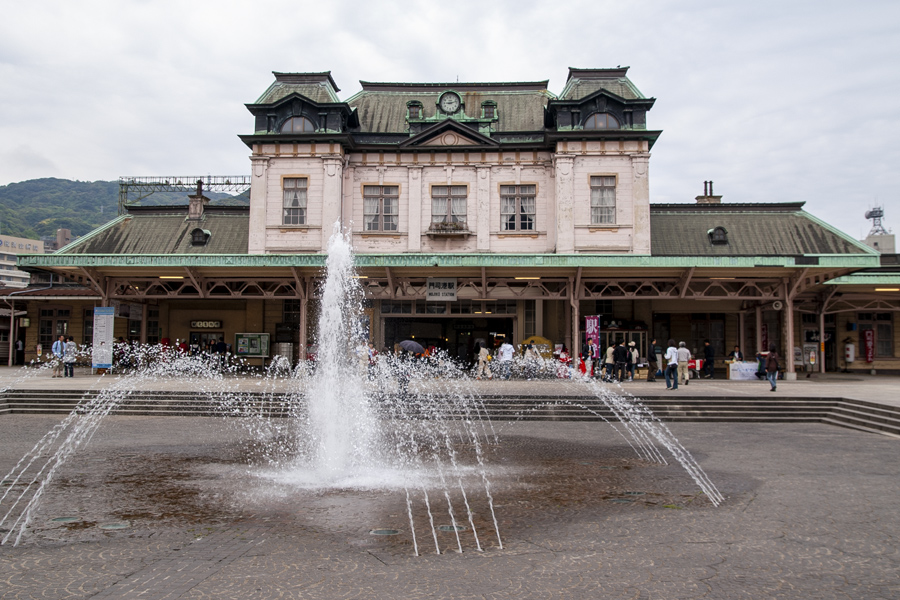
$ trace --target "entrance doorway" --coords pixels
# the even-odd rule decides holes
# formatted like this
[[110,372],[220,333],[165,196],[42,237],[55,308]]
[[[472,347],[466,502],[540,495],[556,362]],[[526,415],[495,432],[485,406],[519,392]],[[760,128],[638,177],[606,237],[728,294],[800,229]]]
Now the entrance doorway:
[[209,342],[217,343],[220,337],[224,337],[224,332],[217,332],[203,331],[205,332],[192,331],[190,334],[190,348],[198,347],[200,352],[204,352],[209,350]]
[[463,365],[471,365],[475,358],[474,349],[476,341],[481,340],[492,350],[501,344],[503,340],[509,340],[512,344],[514,329],[514,317],[482,318],[452,318],[402,317],[402,318],[384,318],[384,344],[391,351],[395,343],[408,339],[413,339],[427,348],[434,347],[446,351]]

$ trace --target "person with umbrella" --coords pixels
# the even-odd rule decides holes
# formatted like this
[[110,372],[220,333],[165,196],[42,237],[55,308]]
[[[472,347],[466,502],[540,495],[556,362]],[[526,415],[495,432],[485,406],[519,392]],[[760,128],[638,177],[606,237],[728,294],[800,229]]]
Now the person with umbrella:
[[396,363],[397,375],[400,396],[404,398],[408,397],[408,387],[410,379],[410,370],[412,366],[410,358],[415,356],[424,354],[425,350],[423,346],[413,340],[405,340],[395,345],[395,353],[398,359]]

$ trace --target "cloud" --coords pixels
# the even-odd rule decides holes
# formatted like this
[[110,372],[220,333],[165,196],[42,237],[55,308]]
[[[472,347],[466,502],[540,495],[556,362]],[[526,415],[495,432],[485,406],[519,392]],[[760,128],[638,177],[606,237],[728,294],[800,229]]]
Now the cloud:
[[564,3],[460,0],[454,3],[335,0],[331,2],[273,0],[266,2],[107,1],[17,3],[6,7],[0,31],[0,155],[12,158],[0,166],[0,184],[48,175],[85,179],[114,179],[121,175],[247,172],[249,152],[236,136],[251,131],[252,119],[242,104],[254,101],[272,80],[271,71],[332,71],[345,100],[359,89],[358,81],[516,81],[549,79],[551,91],[560,93],[569,67],[632,66],[629,76],[643,93],[658,99],[649,116],[650,127],[664,130],[651,159],[651,195],[653,202],[690,202],[702,189],[702,180],[713,179],[726,201],[805,201],[809,211],[859,237],[869,229],[861,213],[875,200],[887,201],[886,223],[900,217],[890,209],[900,182],[900,152],[894,143],[900,133],[900,70],[900,3],[883,1],[866,2],[865,10],[837,1],[724,3],[697,0],[575,1]]

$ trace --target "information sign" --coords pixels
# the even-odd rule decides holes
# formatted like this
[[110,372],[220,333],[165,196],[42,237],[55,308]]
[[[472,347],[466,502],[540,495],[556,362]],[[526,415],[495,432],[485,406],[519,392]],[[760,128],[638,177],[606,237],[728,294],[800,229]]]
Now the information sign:
[[92,349],[92,364],[93,368],[98,368],[111,369],[113,360],[113,337],[115,313],[115,307],[95,307],[94,311]]

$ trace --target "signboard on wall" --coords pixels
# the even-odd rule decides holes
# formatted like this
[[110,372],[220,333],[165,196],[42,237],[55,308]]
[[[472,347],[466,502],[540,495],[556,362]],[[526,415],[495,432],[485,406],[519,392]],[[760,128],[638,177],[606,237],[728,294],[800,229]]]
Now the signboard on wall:
[[269,357],[269,333],[235,333],[234,354],[241,357],[245,357],[249,358],[260,357]]
[[866,362],[869,363],[873,363],[875,356],[875,331],[872,329],[863,330],[864,340],[864,347]]
[[113,337],[115,313],[115,307],[95,307],[93,320],[92,359],[92,364],[93,368],[98,368],[111,369],[113,360]]
[[444,278],[428,277],[426,284],[426,301],[457,301],[457,278]]
[[600,316],[585,316],[585,338],[591,340],[591,345],[593,349],[593,357],[599,357],[600,341]]

